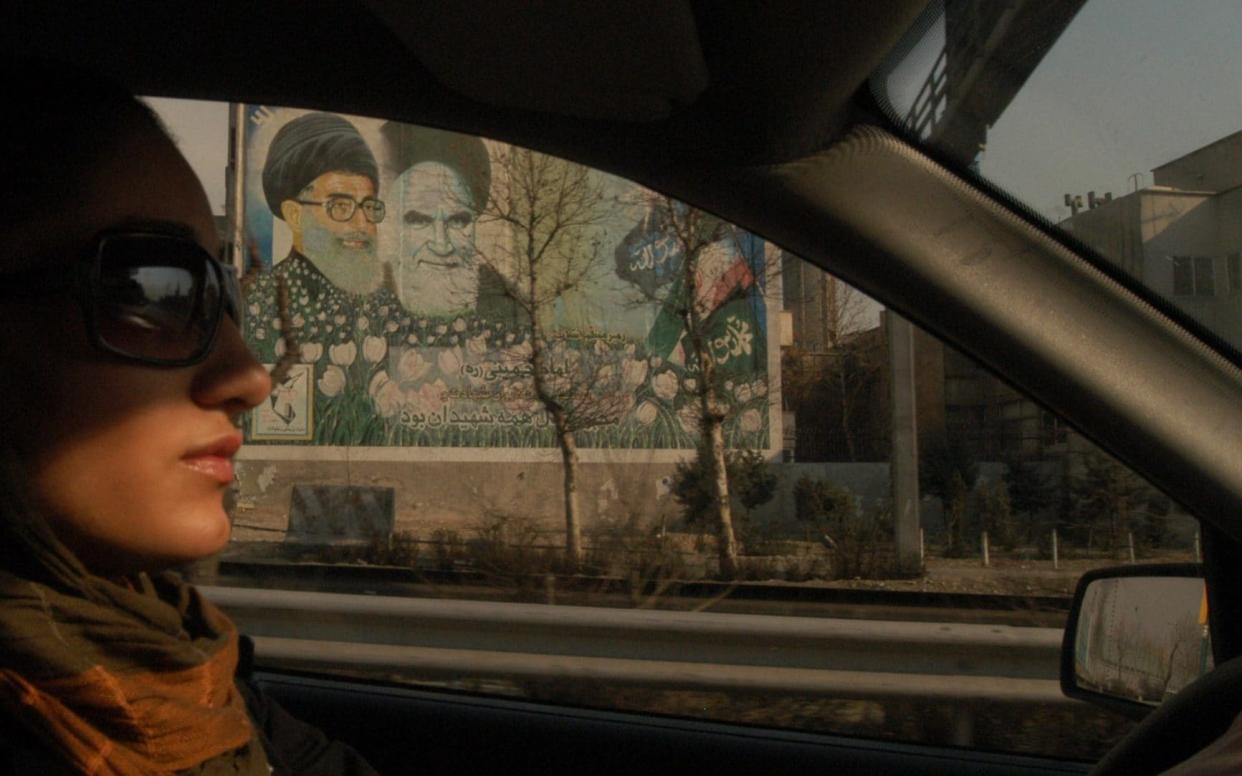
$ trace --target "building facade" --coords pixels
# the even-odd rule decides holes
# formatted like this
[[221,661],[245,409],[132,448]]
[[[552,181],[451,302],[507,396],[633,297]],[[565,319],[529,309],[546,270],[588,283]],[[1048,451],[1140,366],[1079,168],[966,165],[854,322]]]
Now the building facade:
[[1147,287],[1160,293],[1234,347],[1242,349],[1242,131],[1152,169],[1153,184],[1079,212],[1059,225]]
[[[787,427],[794,428],[792,458],[802,462],[886,461],[890,455],[891,412],[889,359],[884,312],[876,319],[858,314],[859,306],[875,304],[857,291],[805,261],[786,254],[783,264],[784,318],[791,331],[785,342],[782,373]],[[1059,419],[1001,381],[976,362],[916,326],[914,336],[916,422],[920,441],[946,435],[966,439],[983,460],[1032,459],[1056,457],[1066,450],[1071,434]]]

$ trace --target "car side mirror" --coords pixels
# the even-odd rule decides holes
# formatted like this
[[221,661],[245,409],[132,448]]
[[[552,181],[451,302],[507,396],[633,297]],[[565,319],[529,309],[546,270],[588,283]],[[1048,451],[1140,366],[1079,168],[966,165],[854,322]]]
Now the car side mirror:
[[1062,644],[1061,683],[1065,695],[1095,704],[1140,720],[1163,701],[1214,667],[1208,626],[1206,590],[1200,563],[1126,566],[1089,571],[1079,579]]

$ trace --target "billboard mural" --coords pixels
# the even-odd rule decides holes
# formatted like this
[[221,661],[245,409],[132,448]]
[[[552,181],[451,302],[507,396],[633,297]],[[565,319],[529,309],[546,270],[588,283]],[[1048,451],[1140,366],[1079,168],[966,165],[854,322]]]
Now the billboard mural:
[[[244,225],[253,262],[263,270],[247,280],[245,336],[264,362],[276,363],[294,342],[297,362],[247,427],[247,441],[259,444],[525,448],[555,445],[547,397],[571,396],[576,405],[601,408],[574,432],[581,448],[692,449],[697,441],[701,352],[716,372],[715,402],[725,418],[726,439],[734,446],[767,449],[780,445],[773,435],[771,344],[764,243],[734,226],[700,214],[697,242],[687,267],[687,244],[670,224],[689,211],[621,179],[590,171],[590,212],[571,242],[583,268],[539,310],[536,330],[521,294],[529,267],[513,257],[536,242],[542,227],[521,228],[558,215],[525,209],[518,223],[511,147],[469,136],[373,119],[260,106],[245,106]],[[689,303],[702,323],[697,337],[688,337],[685,320]]]

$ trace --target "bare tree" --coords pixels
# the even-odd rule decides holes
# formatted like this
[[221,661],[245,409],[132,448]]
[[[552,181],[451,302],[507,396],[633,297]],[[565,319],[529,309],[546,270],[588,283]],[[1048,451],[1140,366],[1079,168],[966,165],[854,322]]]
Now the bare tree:
[[853,410],[885,360],[868,357],[856,336],[865,327],[866,301],[862,294],[852,287],[828,273],[823,273],[823,314],[825,340],[832,357],[829,364],[828,377],[833,381],[840,414],[841,425],[850,461],[858,460],[858,449],[853,419]]
[[1128,533],[1133,533],[1143,546],[1158,547],[1164,543],[1168,529],[1166,519],[1170,509],[1169,500],[1126,466],[1098,448],[1091,447],[1076,454],[1077,460],[1069,473],[1068,494],[1070,512],[1078,526],[1086,531],[1088,546],[1099,533],[1108,552],[1120,552]]
[[824,290],[822,296],[823,315],[825,338],[829,349],[835,349],[845,344],[851,336],[865,327],[866,309],[866,297],[851,286],[832,275],[824,272],[821,281]]
[[648,193],[642,203],[649,210],[644,228],[658,233],[672,248],[677,259],[668,264],[674,274],[658,287],[637,287],[645,301],[658,301],[676,313],[681,330],[680,346],[687,372],[698,376],[685,382],[696,403],[699,438],[697,456],[706,474],[711,500],[707,513],[717,532],[721,576],[732,579],[738,573],[738,548],[731,506],[724,432],[728,405],[723,396],[724,388],[712,339],[717,324],[712,315],[721,304],[718,292],[732,293],[744,285],[724,283],[710,277],[709,254],[726,243],[728,249],[741,254],[741,245],[727,245],[737,237],[737,229],[715,217],[667,197]]
[[579,457],[574,433],[618,421],[632,401],[632,390],[625,392],[621,371],[583,346],[570,347],[566,337],[550,328],[557,301],[587,285],[598,270],[600,240],[607,209],[600,183],[589,168],[522,148],[506,146],[492,149],[493,189],[489,203],[479,215],[480,222],[502,225],[507,236],[476,247],[479,260],[494,270],[527,329],[529,346],[521,356],[529,368],[534,397],[551,419],[564,470],[563,489],[566,533],[565,556],[566,566],[576,571],[582,564],[581,520],[578,497]]
[[[797,312],[796,326],[801,333],[801,342],[785,354],[782,377],[783,392],[790,407],[813,398],[830,401],[833,406],[832,415],[838,418],[847,459],[855,462],[866,455],[866,445],[858,440],[859,432],[875,421],[866,413],[858,418],[858,406],[869,401],[886,362],[878,340],[865,337],[872,314],[867,297],[843,281],[800,259],[785,262],[786,272],[795,268],[798,277],[785,279],[786,300]],[[872,433],[877,439],[885,435]]]

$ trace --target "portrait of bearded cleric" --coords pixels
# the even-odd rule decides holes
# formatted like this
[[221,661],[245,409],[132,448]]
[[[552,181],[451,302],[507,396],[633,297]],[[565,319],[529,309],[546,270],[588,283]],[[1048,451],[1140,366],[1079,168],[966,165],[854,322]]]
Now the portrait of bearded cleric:
[[[323,445],[331,447],[534,448],[554,445],[554,428],[533,387],[531,324],[511,286],[519,264],[510,258],[521,237],[503,215],[510,184],[506,145],[472,136],[378,119],[247,104],[240,132],[244,232],[255,271],[246,273],[245,340],[262,363],[287,369],[272,396],[249,415],[245,440],[258,446]],[[686,354],[682,254],[659,210],[626,204],[646,202],[636,184],[598,174],[608,193],[589,280],[549,315],[545,359],[558,385],[581,385],[620,414],[579,441],[585,446],[614,449],[690,448],[697,442],[693,386],[699,364]],[[767,432],[765,324],[761,241],[716,219],[704,219],[708,243],[696,258],[696,305],[707,319],[713,359],[735,418],[725,432],[740,444],[756,446]]]
[[395,178],[392,187],[392,227],[400,229],[399,256],[395,269],[398,295],[407,309],[432,316],[477,310],[480,291],[480,269],[475,246],[477,218],[487,205],[491,177],[490,160],[480,138],[430,128],[389,122],[381,129]]
[[263,192],[272,214],[287,224],[292,236],[292,248],[285,262],[309,261],[333,287],[351,295],[367,294],[377,289],[383,278],[377,251],[377,226],[387,214],[384,202],[378,198],[379,174],[375,157],[353,124],[337,114],[312,113],[293,119],[281,127],[271,141],[262,173]]

